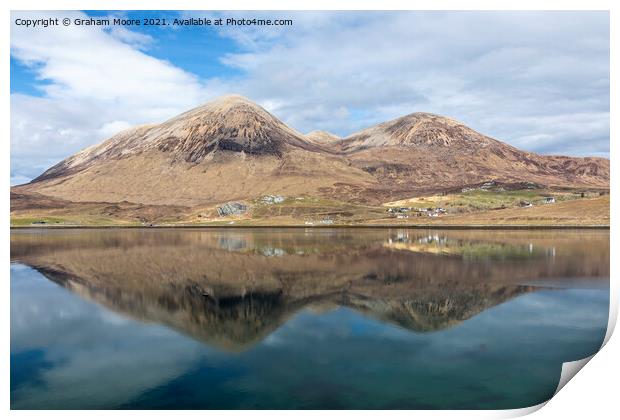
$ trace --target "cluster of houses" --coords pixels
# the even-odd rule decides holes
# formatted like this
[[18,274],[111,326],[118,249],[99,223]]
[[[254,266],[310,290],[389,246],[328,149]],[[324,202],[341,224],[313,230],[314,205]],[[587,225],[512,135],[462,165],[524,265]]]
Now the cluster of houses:
[[[549,197],[543,197],[541,201],[542,204],[549,204],[554,203],[556,202],[555,197],[551,196],[547,196]],[[531,207],[533,206],[532,202],[526,200],[522,200],[518,203],[520,207]]]
[[[419,216],[434,217],[438,217],[447,213],[447,209],[440,207],[432,208],[396,207],[391,207],[387,209],[387,213],[398,219],[406,219],[412,216],[421,217]],[[548,196],[541,199],[540,203],[547,204],[556,203],[556,198],[552,196]],[[533,203],[526,200],[522,200],[517,204],[521,207],[532,207]]]
[[438,217],[443,214],[447,213],[446,209],[440,207],[434,208],[424,208],[402,207],[391,207],[386,211],[390,214],[400,219],[405,219],[410,217],[414,215],[417,217],[423,216],[432,217]]

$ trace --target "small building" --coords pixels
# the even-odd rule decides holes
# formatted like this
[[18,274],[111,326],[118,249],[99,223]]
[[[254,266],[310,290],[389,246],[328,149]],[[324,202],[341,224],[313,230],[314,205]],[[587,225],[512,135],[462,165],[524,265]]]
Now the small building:
[[553,203],[557,202],[556,201],[554,197],[550,196],[551,197],[545,197],[543,198],[543,202],[546,204]]
[[262,196],[261,201],[265,204],[278,204],[284,202],[285,198],[285,197],[278,195],[268,195],[263,197]]

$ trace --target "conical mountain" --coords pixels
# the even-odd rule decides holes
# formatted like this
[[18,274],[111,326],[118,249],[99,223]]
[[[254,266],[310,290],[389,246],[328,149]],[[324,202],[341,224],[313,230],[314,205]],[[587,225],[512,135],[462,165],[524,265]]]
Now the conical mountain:
[[523,151],[479,133],[455,120],[428,113],[415,113],[368,128],[343,139],[325,132],[312,132],[307,135],[300,134],[258,105],[238,95],[229,95],[191,110],[160,124],[144,125],[126,130],[99,144],[86,149],[62,161],[28,184],[11,188],[15,197],[37,197],[24,203],[44,203],[47,198],[72,202],[116,203],[125,202],[149,205],[208,207],[230,201],[249,201],[265,195],[321,197],[354,203],[379,204],[423,194],[457,190],[491,181],[507,184],[535,184],[546,187],[609,189],[609,160],[600,158],[578,158],[562,156],[545,156]]
[[14,192],[40,194],[66,200],[84,202],[115,202],[124,201],[147,204],[192,206],[213,204],[231,200],[251,199],[267,194],[297,195],[301,194],[318,195],[320,189],[332,187],[335,182],[350,182],[360,186],[374,182],[371,176],[347,165],[346,160],[309,141],[258,105],[239,95],[229,95],[191,110],[161,124],[140,126],[123,131],[98,145],[86,149],[62,161],[25,186],[17,187]]
[[314,147],[304,140],[303,136],[290,128],[258,105],[239,95],[228,95],[184,113],[159,125],[146,125],[125,130],[100,144],[84,150],[54,166],[40,176],[35,181],[64,175],[69,171],[85,168],[101,159],[119,159],[154,150],[165,152],[174,160],[199,163],[215,152],[220,151],[242,152],[254,155],[270,155],[279,156],[295,147],[317,151]]
[[452,119],[428,113],[413,113],[406,116],[365,129],[346,138],[341,145],[343,150],[350,152],[372,147],[405,146],[430,147],[448,147],[453,149],[464,148],[477,148],[489,146],[493,140]]
[[601,158],[580,158],[561,156],[545,156],[520,150],[505,143],[479,133],[453,119],[427,113],[414,113],[406,116],[365,129],[346,138],[337,144],[338,150],[347,155],[354,166],[372,174],[384,186],[389,186],[386,195],[392,197],[416,191],[421,192],[456,189],[492,181],[516,184],[535,184],[548,187],[573,188],[609,188],[609,160]]

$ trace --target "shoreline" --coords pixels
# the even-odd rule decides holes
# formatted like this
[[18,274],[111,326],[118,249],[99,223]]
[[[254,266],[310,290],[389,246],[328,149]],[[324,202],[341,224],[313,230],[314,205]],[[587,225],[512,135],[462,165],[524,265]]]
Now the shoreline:
[[165,225],[145,226],[133,225],[129,226],[115,225],[88,226],[84,225],[42,226],[10,226],[10,230],[22,230],[26,229],[45,230],[80,229],[219,229],[223,228],[228,229],[241,229],[245,228],[254,229],[266,228],[271,229],[277,228],[306,229],[382,229],[390,228],[413,229],[444,229],[499,230],[541,230],[576,229],[591,230],[595,229],[610,230],[610,225],[502,225],[498,224],[480,225],[443,225],[439,224],[427,225],[393,225],[387,224],[373,225],[286,225],[272,224],[274,225]]

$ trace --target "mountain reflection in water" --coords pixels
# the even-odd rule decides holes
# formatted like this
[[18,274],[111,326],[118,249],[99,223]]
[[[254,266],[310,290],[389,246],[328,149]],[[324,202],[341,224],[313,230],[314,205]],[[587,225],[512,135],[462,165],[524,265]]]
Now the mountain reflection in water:
[[228,351],[240,351],[253,347],[304,307],[321,311],[338,307],[347,307],[370,317],[418,332],[438,331],[453,326],[514,297],[564,282],[585,284],[590,287],[606,287],[609,275],[609,235],[598,231],[514,231],[367,229],[238,229],[122,229],[41,231],[29,230],[11,232],[11,260],[30,266],[50,280],[83,297],[131,318],[165,325],[203,342]]

